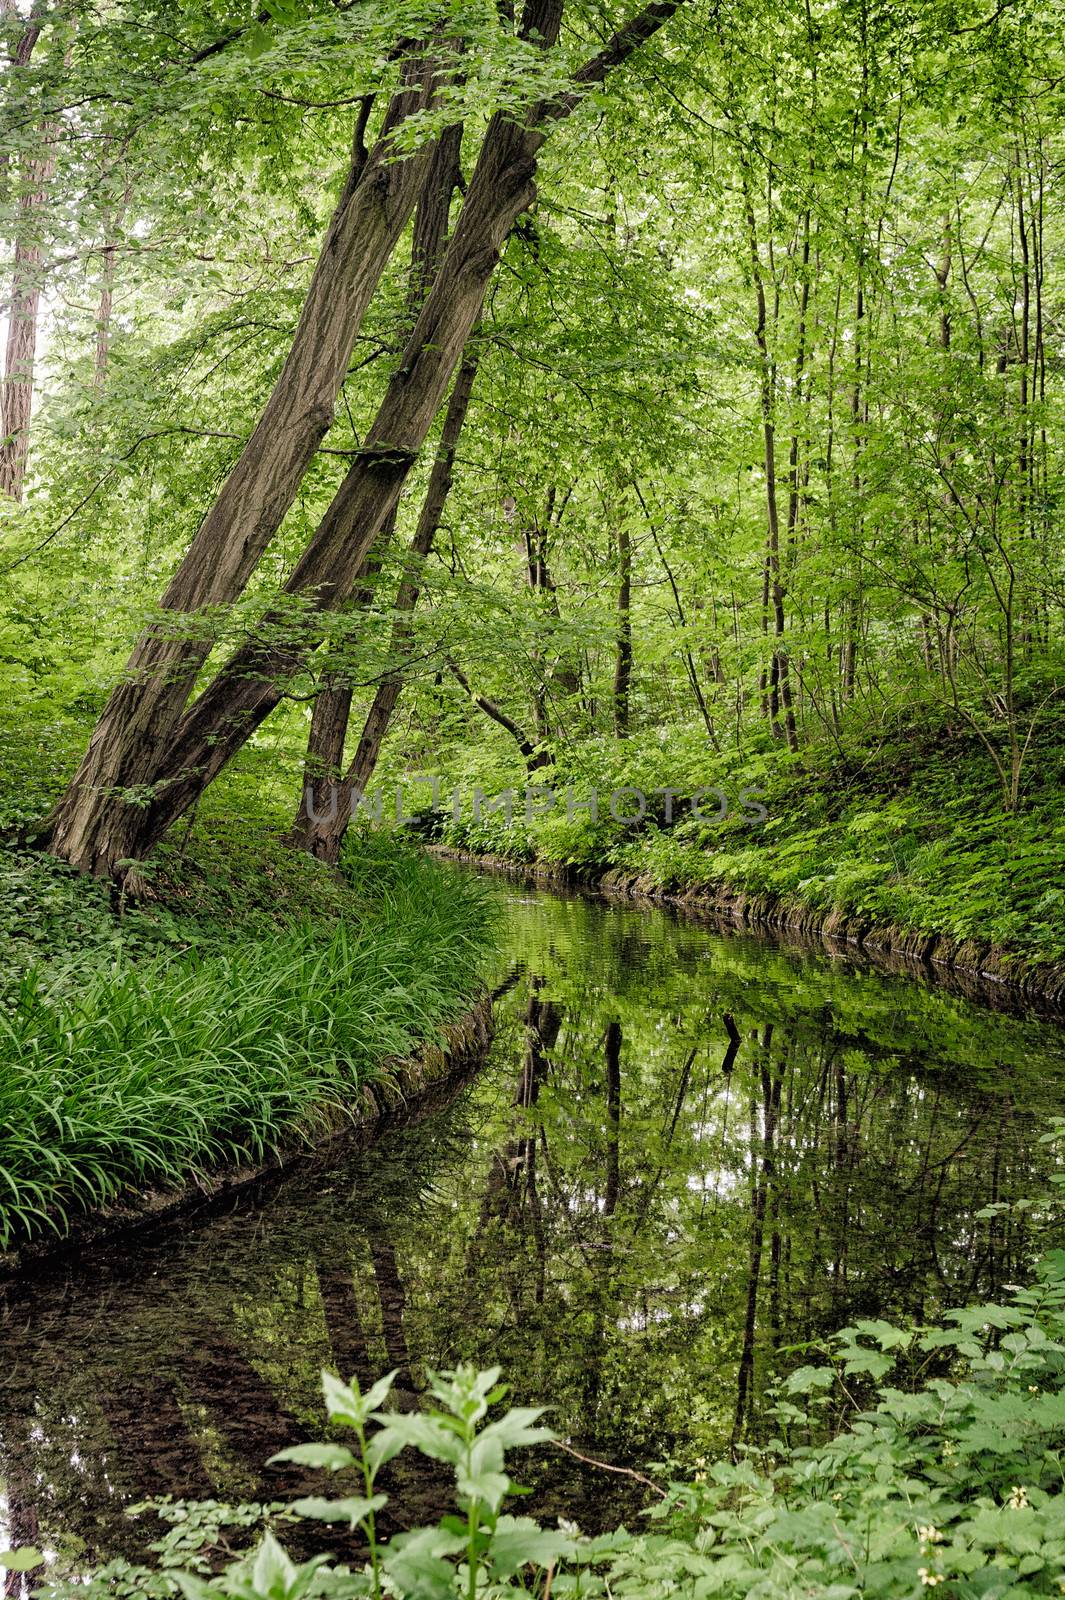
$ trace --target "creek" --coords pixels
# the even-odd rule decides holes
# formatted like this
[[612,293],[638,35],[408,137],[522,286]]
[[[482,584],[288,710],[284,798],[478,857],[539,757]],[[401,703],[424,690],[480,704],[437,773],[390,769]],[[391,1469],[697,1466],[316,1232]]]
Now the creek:
[[[503,922],[495,962],[496,1038],[488,1061],[432,1110],[323,1168],[314,1165],[172,1227],[56,1263],[9,1291],[0,1309],[4,1356],[0,1377],[0,1543],[37,1543],[74,1567],[116,1555],[140,1557],[157,1524],[123,1515],[128,1505],[157,1494],[245,1501],[322,1491],[320,1478],[263,1463],[280,1446],[322,1434],[319,1371],[325,1365],[366,1380],[398,1367],[397,1403],[416,1405],[427,1368],[500,1364],[519,1401],[551,1403],[550,1421],[570,1449],[543,1448],[518,1465],[532,1494],[522,1509],[596,1529],[636,1515],[645,1495],[638,1478],[587,1464],[585,1456],[631,1471],[723,1452],[735,1434],[759,1433],[767,1385],[812,1341],[859,1317],[928,1319],[1022,1279],[1040,1242],[1026,1213],[979,1216],[985,1207],[1040,1191],[1054,1158],[1040,1136],[1065,1097],[1064,1037],[1058,1024],[980,1004],[937,984],[875,971],[862,960],[719,931],[673,914],[499,883]],[[442,1484],[429,1464],[403,1457],[391,1469],[394,1522],[408,1526],[441,1512]]]

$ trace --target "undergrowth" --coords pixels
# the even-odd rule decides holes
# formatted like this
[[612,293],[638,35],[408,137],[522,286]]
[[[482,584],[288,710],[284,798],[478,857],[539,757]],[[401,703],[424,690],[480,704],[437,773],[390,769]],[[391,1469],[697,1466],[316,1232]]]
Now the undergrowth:
[[[311,882],[324,896],[313,919],[307,894],[295,895],[284,916],[263,906],[255,917],[233,861],[217,882],[186,891],[203,913],[198,920],[169,903],[116,918],[104,892],[49,862],[17,855],[6,860],[7,884],[23,879],[24,896],[6,894],[1,902],[14,934],[25,924],[21,958],[8,968],[0,1021],[0,1248],[43,1232],[64,1233],[75,1214],[106,1205],[131,1190],[183,1182],[222,1163],[260,1159],[267,1153],[339,1125],[361,1104],[361,1090],[393,1058],[402,1058],[470,1004],[489,931],[488,904],[480,885],[396,844],[353,837],[341,880],[307,862],[277,857],[279,873]],[[218,908],[244,894],[244,915],[227,921]]]
[[[985,941],[1045,963],[1065,961],[1065,825],[1059,800],[1065,785],[1065,725],[1060,717],[1040,727],[1028,755],[1021,806],[1006,814],[993,770],[978,737],[969,729],[903,716],[873,737],[857,728],[841,750],[824,743],[795,755],[775,747],[752,753],[742,761],[647,740],[626,741],[623,749],[582,750],[536,776],[561,796],[570,785],[578,802],[599,789],[598,816],[576,806],[569,817],[563,802],[529,824],[519,804],[510,826],[500,811],[446,818],[440,830],[444,842],[521,862],[540,861],[590,875],[613,867],[640,877],[647,886],[673,892],[724,885],[751,894],[785,898],[825,913],[836,911],[922,933]],[[609,791],[634,784],[648,794],[669,784],[678,792],[670,823],[660,812],[630,826],[612,820],[607,805]],[[728,799],[728,814],[719,820],[717,796],[705,799],[702,819],[693,817],[686,796],[715,786]],[[756,788],[768,815],[761,824],[737,804],[740,792]]]

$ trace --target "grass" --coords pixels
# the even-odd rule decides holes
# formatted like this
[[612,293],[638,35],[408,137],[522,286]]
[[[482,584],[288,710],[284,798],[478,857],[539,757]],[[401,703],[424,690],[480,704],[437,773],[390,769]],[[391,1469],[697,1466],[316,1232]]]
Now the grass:
[[[134,919],[131,933],[115,927],[94,885],[68,879],[47,862],[39,868],[46,898],[62,885],[61,904],[87,904],[86,925],[97,935],[79,950],[54,948],[51,963],[32,957],[11,968],[0,1032],[0,1248],[44,1232],[65,1233],[75,1215],[107,1205],[130,1190],[177,1184],[225,1163],[256,1158],[343,1122],[388,1058],[402,1058],[470,1003],[490,928],[486,898],[476,883],[443,870],[417,853],[363,838],[351,841],[343,884],[308,863],[277,862],[278,871],[307,875],[325,894],[326,911],[312,922],[305,897],[296,897],[297,920],[248,916],[236,923],[177,915],[168,905]],[[151,955],[153,916],[176,946]],[[226,880],[216,862],[213,907]],[[228,882],[237,895],[240,881],[231,869]]]

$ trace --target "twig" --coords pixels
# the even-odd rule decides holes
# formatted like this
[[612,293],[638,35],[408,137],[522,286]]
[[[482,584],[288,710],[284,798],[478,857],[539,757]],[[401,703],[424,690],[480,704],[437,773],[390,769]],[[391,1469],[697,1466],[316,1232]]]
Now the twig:
[[649,1477],[633,1469],[603,1462],[582,1453],[558,1440],[554,1440],[555,1447],[583,1463],[615,1474],[627,1476],[652,1489],[662,1499],[668,1498],[667,1491]]

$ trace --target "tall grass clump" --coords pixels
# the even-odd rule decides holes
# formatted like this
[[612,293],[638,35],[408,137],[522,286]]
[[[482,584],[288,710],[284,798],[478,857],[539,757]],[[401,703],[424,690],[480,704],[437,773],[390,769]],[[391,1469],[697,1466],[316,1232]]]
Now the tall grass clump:
[[0,1248],[46,1231],[64,1234],[75,1214],[104,1206],[130,1189],[176,1184],[229,1162],[260,1159],[282,1146],[341,1125],[388,1058],[402,1058],[470,1003],[490,929],[488,902],[479,886],[408,851],[386,853],[377,847],[350,856],[351,914],[323,926],[308,922],[192,948],[177,958],[136,962],[121,953],[105,964],[34,965],[22,979],[13,1005],[0,1014]]

